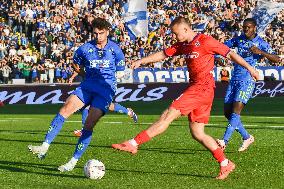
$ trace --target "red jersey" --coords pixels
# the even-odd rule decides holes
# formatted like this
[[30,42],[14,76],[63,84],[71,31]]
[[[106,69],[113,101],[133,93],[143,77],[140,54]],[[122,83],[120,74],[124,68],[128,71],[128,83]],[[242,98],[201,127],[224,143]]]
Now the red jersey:
[[212,73],[214,66],[214,54],[218,54],[226,57],[230,50],[227,46],[221,43],[212,37],[202,34],[197,34],[192,41],[188,43],[186,42],[178,42],[166,49],[164,51],[167,56],[171,56],[182,55],[186,61],[189,74],[190,82],[199,83],[203,83],[213,79],[213,75]]

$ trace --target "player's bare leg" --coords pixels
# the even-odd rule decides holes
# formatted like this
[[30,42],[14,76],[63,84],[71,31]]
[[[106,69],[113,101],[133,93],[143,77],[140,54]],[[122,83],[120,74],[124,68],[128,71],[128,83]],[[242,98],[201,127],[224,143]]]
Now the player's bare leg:
[[235,167],[234,163],[227,159],[224,154],[222,149],[218,147],[218,146],[216,142],[211,136],[207,135],[204,131],[205,124],[204,123],[192,122],[190,124],[190,129],[192,137],[200,143],[209,150],[210,150],[216,160],[219,162],[220,166],[220,172],[216,179],[220,179],[222,180],[226,178],[235,168]]
[[134,138],[128,141],[126,141],[120,144],[113,144],[112,147],[116,149],[129,152],[133,154],[137,154],[138,146],[148,141],[152,138],[162,133],[169,127],[170,123],[181,115],[180,111],[173,108],[167,108],[160,117],[159,120],[154,123],[146,130],[141,132]]
[[28,145],[28,149],[34,154],[37,154],[38,158],[43,159],[45,156],[51,143],[60,131],[64,122],[65,118],[66,119],[75,112],[79,109],[83,107],[83,102],[75,95],[71,95],[66,101],[62,108],[61,108],[59,112],[54,119],[51,124],[49,130],[46,135],[44,142],[40,145],[38,146]]

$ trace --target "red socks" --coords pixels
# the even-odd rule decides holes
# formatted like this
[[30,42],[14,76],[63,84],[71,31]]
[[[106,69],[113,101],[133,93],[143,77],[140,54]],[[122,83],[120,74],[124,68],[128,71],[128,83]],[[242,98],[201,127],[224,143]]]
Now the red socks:
[[144,131],[140,132],[134,139],[138,145],[142,144],[147,142],[151,139],[147,133],[145,129]]
[[214,157],[218,162],[219,163],[220,163],[224,160],[226,159],[225,155],[221,148],[217,148],[216,150],[212,151],[212,153]]

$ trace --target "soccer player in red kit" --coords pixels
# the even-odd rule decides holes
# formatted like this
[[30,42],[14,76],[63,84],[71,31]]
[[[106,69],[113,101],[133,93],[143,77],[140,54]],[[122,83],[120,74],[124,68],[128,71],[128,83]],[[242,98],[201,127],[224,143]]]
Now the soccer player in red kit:
[[138,152],[138,146],[148,141],[154,137],[162,133],[167,129],[171,122],[180,116],[188,116],[190,130],[192,137],[209,150],[220,165],[220,172],[216,179],[224,179],[235,169],[235,164],[226,158],[223,151],[217,144],[215,140],[204,132],[204,126],[208,123],[212,104],[214,96],[215,83],[212,72],[214,65],[214,55],[217,54],[221,55],[239,64],[247,69],[256,80],[259,78],[259,73],[242,58],[228,48],[228,47],[209,36],[202,34],[195,33],[191,28],[190,24],[184,17],[177,17],[171,24],[171,30],[175,35],[178,42],[163,51],[161,51],[153,54],[132,63],[132,68],[136,68],[143,64],[151,63],[160,61],[170,56],[182,55],[186,60],[190,80],[188,88],[163,112],[160,118],[147,129],[141,132],[134,138],[119,144],[113,144],[111,147],[134,154]]

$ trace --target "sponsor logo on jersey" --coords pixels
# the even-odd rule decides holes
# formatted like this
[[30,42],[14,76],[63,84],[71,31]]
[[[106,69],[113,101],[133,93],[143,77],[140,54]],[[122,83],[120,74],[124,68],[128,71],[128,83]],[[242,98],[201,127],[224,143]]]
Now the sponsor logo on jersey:
[[89,60],[90,64],[90,68],[109,68],[110,66],[110,60]]
[[197,52],[192,52],[189,54],[183,55],[183,57],[189,59],[190,58],[191,59],[198,58],[199,57],[199,53]]

